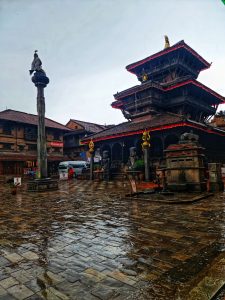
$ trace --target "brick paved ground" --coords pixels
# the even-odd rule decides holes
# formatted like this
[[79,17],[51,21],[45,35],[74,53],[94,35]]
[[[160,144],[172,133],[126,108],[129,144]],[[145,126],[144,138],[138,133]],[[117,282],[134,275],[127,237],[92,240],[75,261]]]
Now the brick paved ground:
[[91,183],[87,181],[61,182],[60,190],[56,192],[36,194],[21,191],[15,196],[11,195],[9,188],[2,185],[0,191],[0,299],[70,299],[77,300],[112,299],[123,300],[127,298],[132,299],[209,299],[225,281],[225,257],[224,253],[225,221],[225,199],[221,195],[203,200],[194,204],[182,205],[153,203],[146,201],[127,200],[122,198],[127,188],[123,182],[105,183]]

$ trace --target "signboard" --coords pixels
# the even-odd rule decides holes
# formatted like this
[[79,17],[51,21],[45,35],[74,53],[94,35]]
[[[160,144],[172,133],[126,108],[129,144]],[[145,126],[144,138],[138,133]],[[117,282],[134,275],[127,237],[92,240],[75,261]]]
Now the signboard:
[[55,147],[63,147],[63,142],[50,142],[50,146]]
[[15,177],[14,180],[14,186],[21,186],[21,177]]
[[68,173],[67,172],[65,173],[60,173],[59,175],[59,179],[62,180],[68,180]]

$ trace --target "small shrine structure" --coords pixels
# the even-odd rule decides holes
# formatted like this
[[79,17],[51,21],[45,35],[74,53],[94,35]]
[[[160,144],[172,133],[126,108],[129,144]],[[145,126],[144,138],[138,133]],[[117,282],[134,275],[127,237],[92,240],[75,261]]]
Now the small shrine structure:
[[206,191],[207,187],[206,170],[207,167],[204,152],[205,149],[200,146],[198,142],[199,137],[192,133],[185,133],[181,135],[181,136],[178,144],[174,144],[169,146],[165,151],[166,163],[166,172],[167,186],[169,190],[178,191]]

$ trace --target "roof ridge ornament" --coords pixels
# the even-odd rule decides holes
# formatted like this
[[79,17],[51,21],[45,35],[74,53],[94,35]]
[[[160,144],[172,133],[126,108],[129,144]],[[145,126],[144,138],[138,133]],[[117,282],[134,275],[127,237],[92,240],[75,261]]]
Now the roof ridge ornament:
[[164,49],[171,47],[170,46],[170,44],[169,39],[167,35],[164,35],[165,43]]

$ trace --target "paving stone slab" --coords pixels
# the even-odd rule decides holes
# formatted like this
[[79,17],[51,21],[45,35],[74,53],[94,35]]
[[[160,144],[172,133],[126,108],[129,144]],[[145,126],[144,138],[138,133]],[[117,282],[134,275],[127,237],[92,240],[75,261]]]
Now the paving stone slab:
[[16,253],[10,253],[6,255],[5,254],[5,258],[9,261],[13,263],[17,263],[23,260],[23,257],[19,255]]
[[101,299],[102,300],[109,300],[115,298],[117,296],[119,296],[119,292],[115,289],[110,289],[109,287],[102,284],[97,284],[95,288],[92,291],[91,289],[91,294]]
[[11,277],[9,277],[0,281],[0,286],[4,288],[5,289],[9,289],[7,288],[11,287],[15,285],[18,285],[19,284],[19,280],[18,282],[15,278]]
[[39,257],[36,253],[31,251],[28,251],[23,253],[22,252],[22,256],[27,259],[30,260],[37,260]]
[[25,286],[23,285],[16,285],[12,287],[11,287],[7,290],[9,294],[13,295],[16,299],[21,300],[25,299],[34,294],[32,291]]

